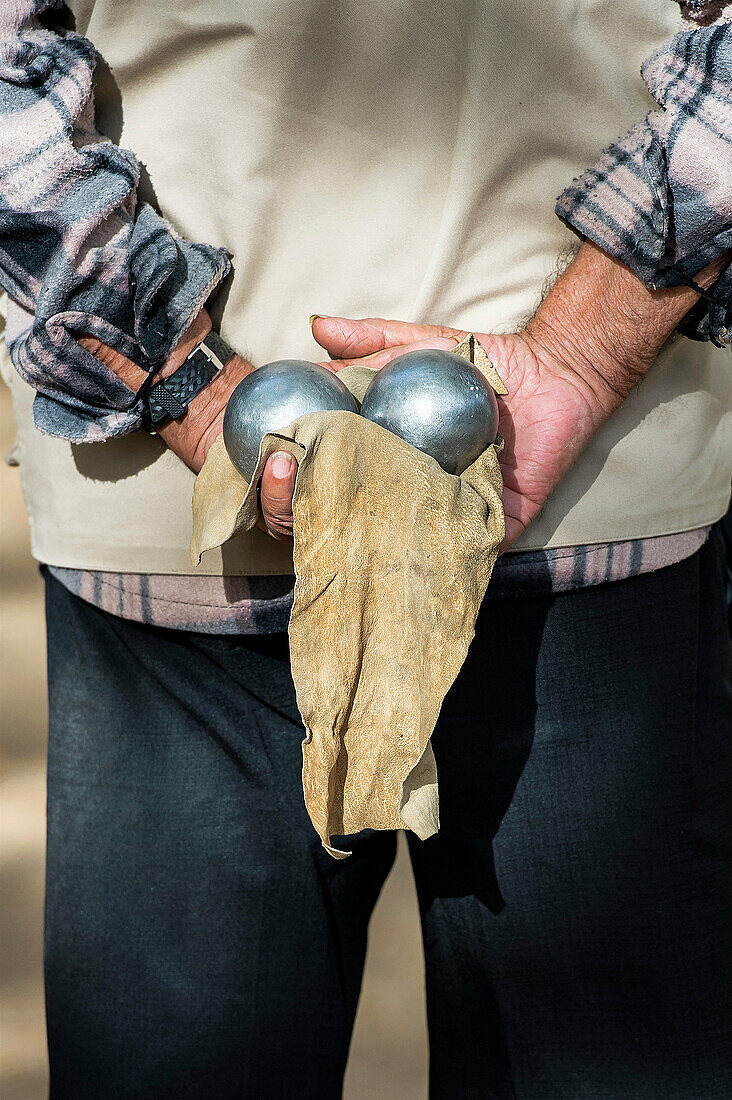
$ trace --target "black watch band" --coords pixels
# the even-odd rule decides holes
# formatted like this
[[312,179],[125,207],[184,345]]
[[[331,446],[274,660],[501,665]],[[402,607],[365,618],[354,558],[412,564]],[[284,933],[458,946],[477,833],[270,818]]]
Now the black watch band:
[[188,356],[182,365],[169,377],[152,385],[147,397],[146,408],[146,420],[149,430],[155,430],[168,420],[181,418],[188,405],[205,386],[209,384],[235,352],[220,335],[212,331]]

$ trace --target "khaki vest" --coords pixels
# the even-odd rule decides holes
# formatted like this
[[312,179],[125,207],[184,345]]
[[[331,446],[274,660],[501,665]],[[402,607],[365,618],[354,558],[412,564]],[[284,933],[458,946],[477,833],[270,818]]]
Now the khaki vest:
[[[85,0],[72,4],[78,30],[90,37],[103,59],[98,72],[97,113],[99,129],[137,154],[144,165],[160,209],[188,239],[227,246],[234,256],[235,276],[225,302],[217,302],[222,334],[257,364],[281,357],[320,358],[307,326],[310,313],[397,317],[480,330],[511,331],[535,305],[542,285],[570,235],[553,213],[554,197],[615,138],[644,116],[651,103],[638,73],[641,59],[675,30],[679,10],[668,0],[453,0],[443,3],[394,0]],[[713,521],[726,509],[732,465],[732,373],[729,352],[681,339],[663,354],[647,379],[601,432],[520,542],[517,549],[619,540],[685,530]],[[30,388],[15,378],[18,449],[36,557],[52,564],[123,571],[192,572],[188,555],[193,476],[159,441],[142,433],[104,444],[73,446],[32,429]],[[261,573],[289,570],[288,549],[255,531],[206,556],[200,572]]]

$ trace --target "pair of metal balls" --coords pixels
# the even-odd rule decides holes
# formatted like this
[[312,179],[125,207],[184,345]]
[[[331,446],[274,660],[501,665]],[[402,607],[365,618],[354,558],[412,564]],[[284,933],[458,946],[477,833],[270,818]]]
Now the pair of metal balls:
[[375,375],[364,396],[360,410],[355,399],[338,375],[316,364],[298,360],[281,360],[267,364],[250,373],[232,392],[224,417],[223,431],[225,447],[234,465],[249,482],[255,470],[262,437],[268,432],[280,430],[305,413],[323,411],[344,411],[359,413],[433,457],[448,474],[460,474],[497,438],[498,408],[495,393],[481,372],[465,359],[451,352],[427,349],[410,352],[395,359]]

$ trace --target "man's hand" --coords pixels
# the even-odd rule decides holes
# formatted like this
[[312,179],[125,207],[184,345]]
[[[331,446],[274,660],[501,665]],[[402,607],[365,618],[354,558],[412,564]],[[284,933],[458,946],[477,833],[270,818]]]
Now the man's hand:
[[[224,413],[229,397],[236,385],[254,369],[253,364],[236,354],[204,390],[191,401],[182,417],[161,427],[158,433],[170,448],[197,474],[200,470],[211,445],[222,430]],[[288,453],[277,452],[269,457],[263,473],[260,486],[261,526],[277,539],[292,538],[292,503],[297,467],[295,459]],[[113,371],[136,392],[148,377],[145,371],[111,347],[88,335],[81,335],[78,342]],[[211,329],[211,319],[205,310],[198,315],[155,377],[161,380],[173,374]]]
[[[502,549],[507,549],[534,519],[599,427],[614,412],[650,368],[660,348],[699,296],[687,287],[650,292],[628,269],[587,241],[575,259],[559,279],[530,324],[518,335],[475,333],[507,385],[510,394],[499,399],[501,433],[506,443],[501,457],[507,534]],[[397,356],[421,347],[451,348],[467,334],[452,328],[373,319],[363,321],[320,316],[313,321],[314,338],[329,353],[337,370],[354,361],[380,368]],[[709,287],[725,264],[724,256],[696,278],[701,285]]]
[[[538,514],[553,489],[570,466],[601,421],[601,414],[590,388],[554,363],[544,359],[523,335],[498,336],[485,333],[475,333],[510,390],[508,397],[499,398],[500,421],[499,429],[506,443],[500,459],[504,485],[503,499],[506,521],[506,535],[502,549],[507,549]],[[421,347],[451,348],[467,334],[440,326],[415,325],[410,326],[374,319],[362,322],[350,322],[344,319],[322,318],[313,324],[315,338],[332,354],[337,356],[345,346],[355,359],[361,347],[371,349],[380,343],[383,350],[377,353],[366,351],[368,366],[382,367],[393,358]],[[397,338],[406,342],[394,347]],[[339,360],[338,367],[345,366],[347,361]]]

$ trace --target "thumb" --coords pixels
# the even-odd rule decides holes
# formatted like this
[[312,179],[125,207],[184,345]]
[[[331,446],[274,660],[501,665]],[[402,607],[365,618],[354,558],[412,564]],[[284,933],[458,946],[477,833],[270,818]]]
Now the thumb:
[[310,321],[314,338],[328,353],[332,358],[343,359],[358,358],[390,348],[425,340],[440,338],[462,339],[467,333],[447,326],[420,324],[374,318],[356,320],[347,318],[315,315]]
[[266,528],[273,537],[280,539],[292,537],[292,502],[298,463],[290,453],[279,451],[272,454],[267,461],[262,474],[260,489],[260,503],[263,521]]

